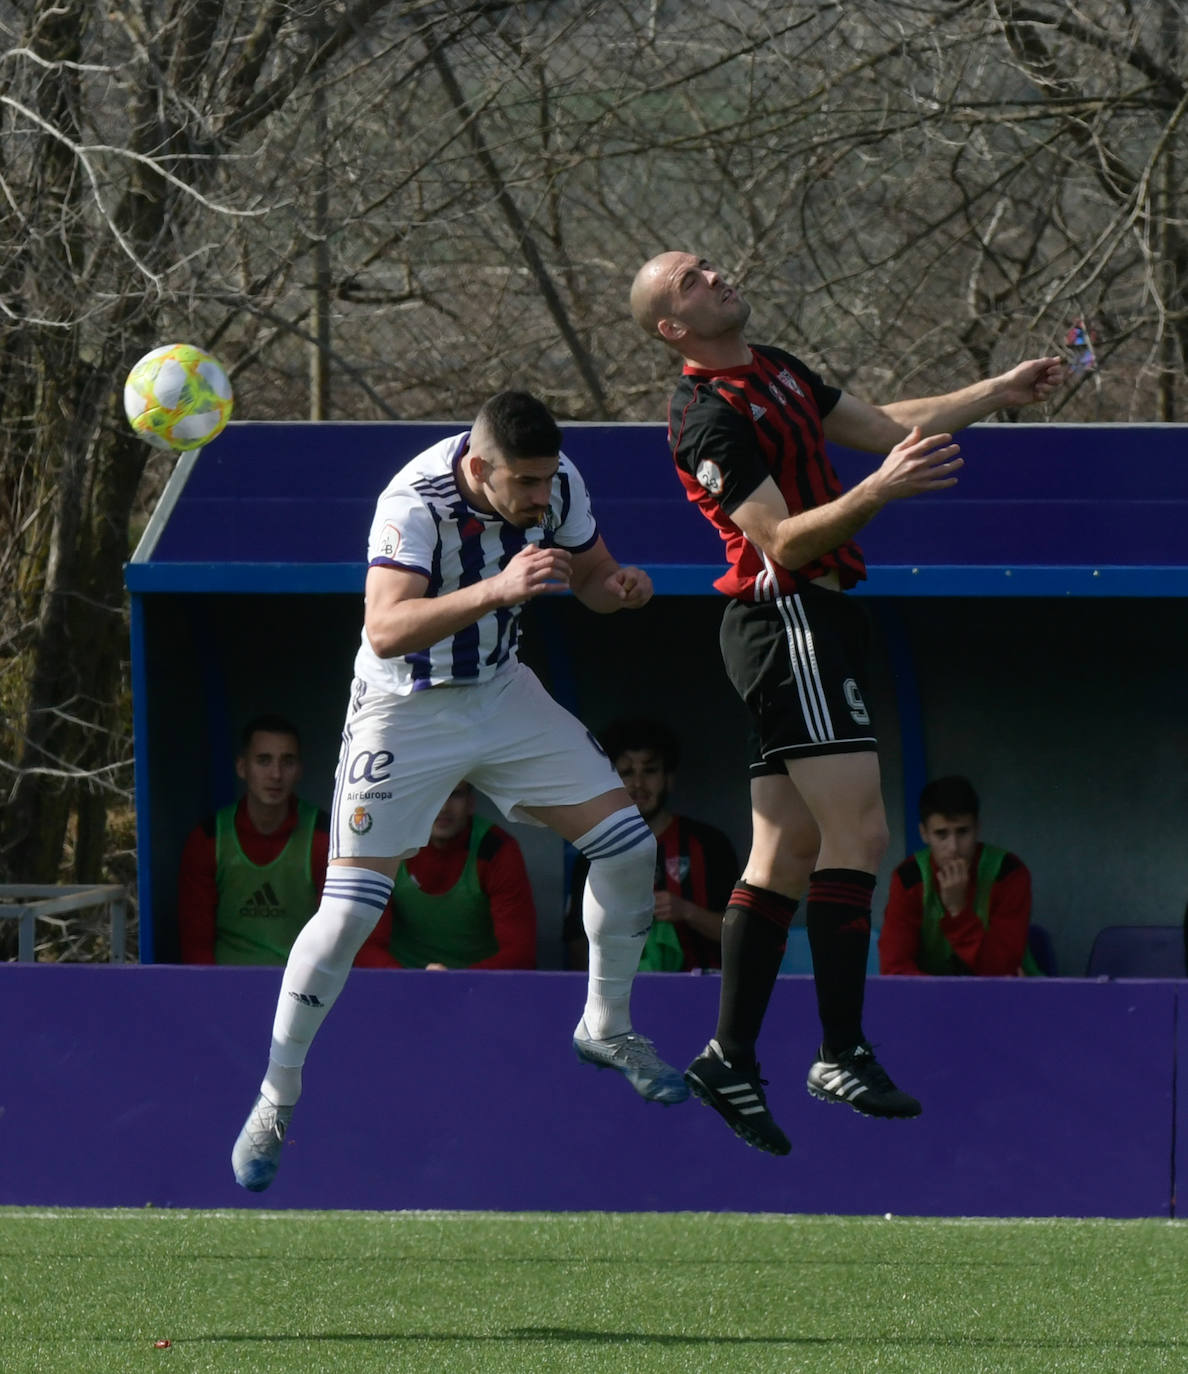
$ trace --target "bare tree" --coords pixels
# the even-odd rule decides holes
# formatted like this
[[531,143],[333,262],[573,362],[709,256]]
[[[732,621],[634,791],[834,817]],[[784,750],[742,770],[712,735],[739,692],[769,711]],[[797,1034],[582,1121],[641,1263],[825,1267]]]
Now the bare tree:
[[765,334],[826,368],[833,379],[876,401],[904,389],[937,390],[1031,351],[1061,348],[1077,320],[1097,335],[1099,364],[1062,403],[1066,419],[1174,418],[1187,346],[1185,227],[1177,187],[1187,94],[1181,0],[1069,6],[1049,0],[890,0],[870,7],[744,0],[344,0],[330,8],[312,0],[0,1],[0,789],[0,875],[29,881],[130,874],[130,752],[122,569],[131,535],[169,468],[129,434],[120,414],[121,377],[138,354],[172,337],[212,346],[233,374],[239,415],[270,419],[310,414],[311,352],[316,413],[348,418],[466,416],[499,385],[529,385],[567,418],[660,418],[673,364],[636,334],[624,301],[634,266],[656,251],[682,245],[715,255],[755,296]]

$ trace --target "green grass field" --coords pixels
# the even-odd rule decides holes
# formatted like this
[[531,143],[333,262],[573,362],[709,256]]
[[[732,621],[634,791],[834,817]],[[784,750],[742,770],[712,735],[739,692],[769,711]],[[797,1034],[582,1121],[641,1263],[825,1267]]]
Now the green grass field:
[[416,1372],[631,1371],[861,1372],[1092,1371],[1188,1370],[1188,1225],[1156,1221],[994,1221],[684,1214],[291,1213],[0,1209],[0,1368],[6,1373],[130,1374],[134,1371],[385,1371]]

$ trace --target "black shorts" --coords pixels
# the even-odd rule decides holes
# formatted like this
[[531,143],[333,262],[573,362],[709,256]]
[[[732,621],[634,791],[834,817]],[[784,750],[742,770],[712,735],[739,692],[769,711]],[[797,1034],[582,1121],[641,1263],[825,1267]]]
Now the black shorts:
[[750,711],[753,725],[751,776],[783,773],[785,759],[876,750],[877,742],[865,700],[870,627],[864,606],[843,593],[809,584],[798,592],[764,603],[731,602],[722,618],[720,640],[727,675]]

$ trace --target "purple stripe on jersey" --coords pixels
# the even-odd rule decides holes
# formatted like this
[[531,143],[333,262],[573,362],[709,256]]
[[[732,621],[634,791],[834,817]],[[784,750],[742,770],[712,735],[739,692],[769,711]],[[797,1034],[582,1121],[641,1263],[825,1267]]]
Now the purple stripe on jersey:
[[371,560],[369,567],[383,566],[411,572],[429,578],[431,574],[429,570],[420,566],[401,562],[387,558],[380,557]]
[[424,595],[428,597],[436,596],[442,587],[441,558],[441,543],[440,530],[441,520],[438,512],[432,504],[427,504],[427,509],[434,520],[437,532],[429,577],[429,584]]
[[[403,660],[409,667],[414,691],[429,684],[431,672],[431,645],[429,649],[420,650],[403,656]],[[440,515],[430,503],[427,507],[439,531],[434,548],[427,586],[424,594],[426,598],[435,597],[441,589],[443,582],[441,563]]]
[[[470,515],[461,505],[454,513],[460,538],[458,554],[460,563],[459,588],[480,582],[486,561],[482,540],[487,527],[482,521]],[[451,676],[457,680],[477,677],[479,670],[480,621],[460,629],[453,637],[451,647]]]
[[501,528],[500,535],[503,552],[499,560],[499,567],[501,571],[506,568],[511,559],[529,543],[527,532],[517,527],[505,522]]
[[[494,612],[497,632],[495,642],[486,658],[486,666],[498,666],[506,662],[517,637],[517,629],[521,606],[501,607]],[[498,561],[501,572],[516,554],[520,552],[529,542],[525,531],[505,523],[500,532],[503,554]]]
[[428,686],[431,673],[431,655],[429,650],[422,650],[403,656],[403,661],[410,667],[414,691],[423,686]]
[[600,536],[599,530],[596,526],[594,532],[589,539],[576,546],[559,546],[563,547],[572,554],[582,553],[592,547],[597,541]]

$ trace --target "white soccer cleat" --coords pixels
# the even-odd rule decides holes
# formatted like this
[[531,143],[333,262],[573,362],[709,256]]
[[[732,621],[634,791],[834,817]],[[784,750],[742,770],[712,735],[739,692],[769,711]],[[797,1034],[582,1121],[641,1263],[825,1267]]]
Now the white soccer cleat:
[[236,1180],[239,1185],[253,1192],[263,1191],[271,1184],[279,1166],[281,1150],[294,1108],[277,1106],[260,1093],[256,1099],[233,1148],[232,1163]]
[[573,1046],[579,1060],[597,1067],[617,1070],[625,1077],[639,1095],[648,1100],[671,1105],[687,1100],[690,1091],[681,1073],[659,1058],[651,1041],[632,1030],[601,1040],[588,1037],[583,1018],[574,1033]]

